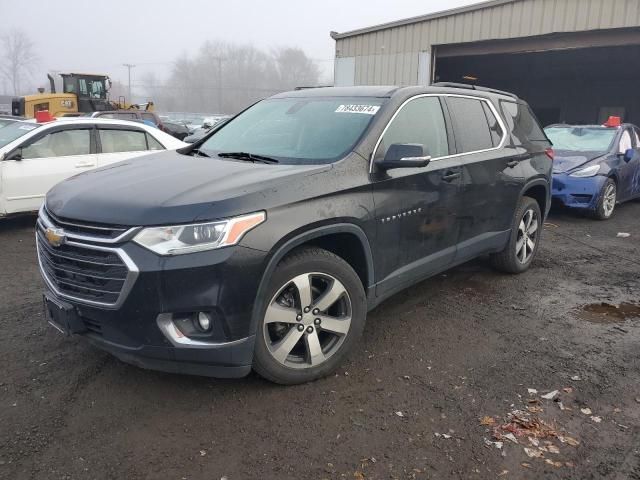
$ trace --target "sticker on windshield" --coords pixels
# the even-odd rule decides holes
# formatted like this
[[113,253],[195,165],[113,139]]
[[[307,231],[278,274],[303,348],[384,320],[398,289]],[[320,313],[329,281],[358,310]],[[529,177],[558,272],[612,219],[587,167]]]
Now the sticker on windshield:
[[354,113],[372,115],[376,114],[380,108],[380,106],[370,105],[340,105],[335,111],[335,113]]
[[19,127],[18,128],[22,130],[26,130],[29,131],[34,129],[37,128],[37,125],[23,125]]

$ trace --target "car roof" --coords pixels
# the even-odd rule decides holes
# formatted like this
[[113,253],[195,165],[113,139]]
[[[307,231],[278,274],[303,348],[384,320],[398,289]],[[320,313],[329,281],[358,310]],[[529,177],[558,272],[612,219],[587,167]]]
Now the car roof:
[[304,88],[292,91],[280,93],[273,96],[270,98],[298,98],[321,97],[389,97],[400,88],[396,86],[357,86],[353,87],[330,87]]
[[120,109],[116,110],[106,110],[102,111],[92,112],[92,114],[119,113],[145,113],[154,114],[154,112],[149,111],[145,110],[133,109]]
[[471,85],[457,84],[435,84],[431,86],[368,86],[332,87],[304,88],[275,95],[269,98],[299,98],[322,97],[372,97],[389,98],[398,95],[406,96],[424,94],[451,94],[482,97],[486,98],[491,97],[499,97],[513,101],[521,101],[514,95],[509,93],[482,87],[476,87]]
[[45,122],[39,125],[50,127],[53,127],[57,125],[76,125],[81,124],[104,125],[113,125],[143,127],[148,126],[142,122],[116,119],[108,119],[88,117],[62,117],[50,122]]

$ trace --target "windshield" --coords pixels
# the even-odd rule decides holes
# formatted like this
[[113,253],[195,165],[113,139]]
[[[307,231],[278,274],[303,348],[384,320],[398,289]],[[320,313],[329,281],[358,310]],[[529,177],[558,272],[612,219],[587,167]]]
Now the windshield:
[[33,130],[39,127],[40,125],[32,123],[20,122],[13,122],[15,123],[6,126],[0,129],[0,149],[15,140]]
[[312,98],[286,98],[265,100],[255,105],[229,122],[198,148],[210,156],[223,152],[243,152],[275,158],[281,163],[290,164],[314,164],[329,163],[342,157],[351,150],[369,125],[385,99],[364,97],[350,98]]
[[584,152],[605,152],[609,150],[614,139],[617,133],[616,129],[600,127],[548,127],[545,132],[554,145],[554,149],[561,150]]

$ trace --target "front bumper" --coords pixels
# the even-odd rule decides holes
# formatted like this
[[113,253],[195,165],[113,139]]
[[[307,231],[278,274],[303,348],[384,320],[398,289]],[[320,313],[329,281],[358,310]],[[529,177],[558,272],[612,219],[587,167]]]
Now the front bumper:
[[599,201],[602,189],[607,177],[600,175],[582,178],[572,177],[565,173],[553,173],[552,196],[553,201],[570,208],[576,208],[590,210],[596,210]]
[[[69,297],[51,288],[51,281],[44,275],[49,294],[72,306],[80,327],[75,333],[86,338],[94,345],[133,365],[167,372],[220,377],[242,377],[250,372],[253,357],[254,335],[250,328],[254,302],[266,257],[264,252],[239,246],[173,257],[160,257],[132,242],[116,245],[136,267],[137,273],[135,280],[116,305],[110,308],[86,303]],[[177,342],[161,328],[160,319],[198,311],[215,312],[216,327],[211,338],[192,342]]]
[[253,336],[236,341],[212,346],[206,349],[192,349],[172,347],[162,347],[147,345],[133,348],[111,343],[103,337],[89,333],[84,335],[92,345],[109,353],[126,363],[142,368],[161,371],[171,373],[186,374],[222,378],[239,378],[248,375],[251,370],[254,342]]

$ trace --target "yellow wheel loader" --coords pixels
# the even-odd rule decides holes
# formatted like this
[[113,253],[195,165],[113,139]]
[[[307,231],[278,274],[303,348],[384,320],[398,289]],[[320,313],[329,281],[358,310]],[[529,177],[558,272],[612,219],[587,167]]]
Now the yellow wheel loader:
[[62,73],[63,93],[56,93],[54,78],[48,74],[50,85],[50,93],[46,93],[43,88],[36,94],[14,98],[12,102],[12,115],[23,116],[27,118],[35,118],[36,112],[47,110],[53,117],[68,116],[77,116],[98,111],[130,109],[153,111],[153,101],[142,104],[127,104],[122,96],[117,103],[109,99],[108,92],[112,82],[109,77],[105,75],[92,74]]

